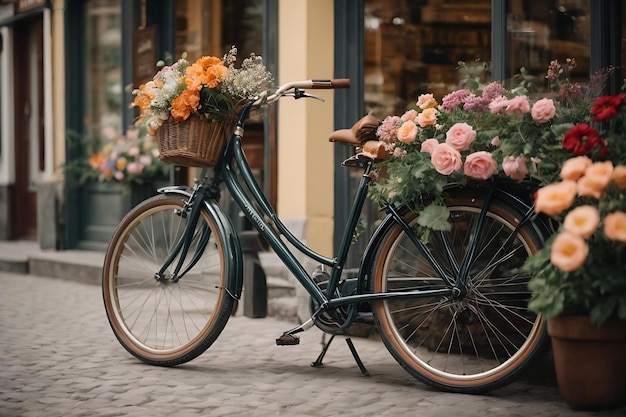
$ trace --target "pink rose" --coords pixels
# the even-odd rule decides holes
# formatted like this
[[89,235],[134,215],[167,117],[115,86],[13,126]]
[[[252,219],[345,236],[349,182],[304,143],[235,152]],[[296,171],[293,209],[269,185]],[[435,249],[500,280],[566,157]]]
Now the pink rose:
[[128,150],[128,154],[132,156],[138,156],[140,153],[140,151],[138,147],[137,146],[133,146]]
[[402,122],[410,120],[412,121],[416,119],[417,115],[417,111],[413,109],[409,109],[411,110],[408,110],[402,115],[400,119]]
[[467,156],[464,166],[464,174],[473,178],[485,180],[491,177],[497,171],[497,163],[490,153],[485,151],[478,151]]
[[508,102],[510,102],[503,96],[498,96],[489,104],[489,108],[492,114],[497,114],[501,112],[508,106]]
[[496,137],[493,137],[490,143],[494,146],[497,147],[500,145],[500,140],[499,136],[494,136]]
[[545,98],[536,102],[533,106],[531,111],[531,115],[533,119],[539,123],[545,123],[551,120],[555,115],[556,110],[552,99]]
[[436,145],[431,154],[431,161],[436,170],[443,175],[449,175],[456,171],[460,171],[462,166],[462,161],[460,153],[456,149],[445,143]]
[[152,158],[148,155],[142,155],[141,157],[140,155],[139,161],[142,165],[146,166],[150,166],[152,163]]
[[446,134],[446,143],[450,146],[458,151],[463,151],[469,149],[470,144],[474,141],[476,137],[476,133],[470,125],[466,123],[455,123]]
[[530,105],[527,96],[521,95],[522,96],[517,96],[509,100],[508,104],[504,110],[505,114],[514,115],[522,115],[530,111]]
[[138,174],[142,172],[143,170],[143,165],[140,164],[140,163],[134,162],[132,162],[128,164],[126,168],[129,174]]
[[435,148],[439,143],[437,139],[431,138],[425,141],[421,144],[421,148],[420,151],[422,152],[429,153],[433,154],[432,153]]
[[413,142],[416,139],[418,131],[417,125],[411,120],[407,120],[398,128],[397,132],[397,136],[398,140],[404,143],[409,144]]
[[512,157],[514,156],[508,156],[503,159],[502,166],[504,173],[511,178],[515,180],[520,181],[524,179],[529,172],[527,165],[526,160],[524,156]]

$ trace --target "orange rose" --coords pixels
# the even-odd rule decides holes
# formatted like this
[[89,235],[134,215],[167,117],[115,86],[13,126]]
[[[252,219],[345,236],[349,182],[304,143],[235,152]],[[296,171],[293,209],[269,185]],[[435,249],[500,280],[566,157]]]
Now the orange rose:
[[620,211],[616,211],[607,215],[604,220],[604,232],[607,237],[612,240],[616,240],[622,242],[626,242],[626,213]]
[[536,192],[535,207],[535,212],[542,212],[548,215],[558,215],[572,204],[576,195],[576,182],[567,180],[561,182],[548,185],[541,188]]
[[598,211],[595,207],[588,205],[584,205],[575,208],[565,216],[563,225],[565,230],[571,233],[579,236],[585,239],[589,238],[595,231],[600,221],[600,216]]
[[614,169],[613,165],[611,161],[607,161],[603,162],[598,162],[594,163],[587,168],[585,172],[584,176],[588,178],[589,183],[594,185],[597,189],[604,190],[611,180],[612,174]]
[[612,179],[617,185],[620,189],[626,189],[626,166],[623,165],[619,165],[614,168],[612,175]]
[[570,272],[580,268],[586,259],[589,251],[589,247],[581,237],[566,231],[557,235],[552,244],[551,255],[550,259],[552,264],[563,271]]
[[562,179],[575,181],[583,176],[587,168],[593,163],[591,159],[586,156],[578,156],[565,161],[561,169],[560,175]]
[[125,169],[128,163],[128,160],[124,157],[120,157],[117,161],[115,167],[117,170],[121,171]]

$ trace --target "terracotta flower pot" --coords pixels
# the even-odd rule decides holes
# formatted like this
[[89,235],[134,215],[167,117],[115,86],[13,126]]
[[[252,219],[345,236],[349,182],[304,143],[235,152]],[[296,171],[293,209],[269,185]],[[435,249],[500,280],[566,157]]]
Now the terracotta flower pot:
[[590,324],[587,316],[562,316],[548,319],[548,333],[551,337],[556,372],[560,393],[571,408],[579,410],[594,410],[616,408],[626,403],[626,321],[610,320],[600,326],[594,326]]

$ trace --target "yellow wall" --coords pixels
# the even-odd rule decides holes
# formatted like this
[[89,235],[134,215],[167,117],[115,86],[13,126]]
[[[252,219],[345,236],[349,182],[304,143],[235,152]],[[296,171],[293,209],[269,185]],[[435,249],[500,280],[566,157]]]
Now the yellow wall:
[[[333,90],[311,90],[308,92],[325,98],[325,103],[310,99],[294,101],[285,97],[279,105],[278,142],[278,214],[282,219],[306,219],[305,238],[312,249],[326,255],[332,255],[333,219],[333,145],[326,139],[333,129]],[[334,64],[333,0],[280,0],[279,5],[279,83],[299,80],[333,78]]]
[[65,140],[66,136],[65,119],[65,67],[64,63],[65,57],[64,24],[64,14],[65,0],[53,0],[52,5],[51,27],[52,33],[52,83],[53,89],[52,93],[53,125],[54,167],[59,174],[61,170],[61,166],[65,161]]

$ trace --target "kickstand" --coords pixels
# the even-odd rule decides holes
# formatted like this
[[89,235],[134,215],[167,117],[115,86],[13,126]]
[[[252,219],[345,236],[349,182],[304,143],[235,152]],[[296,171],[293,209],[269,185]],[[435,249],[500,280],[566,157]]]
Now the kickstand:
[[[325,342],[326,334],[325,332],[322,336],[322,343],[323,347],[322,351],[315,361],[311,363],[311,367],[323,367],[323,359],[327,352],[330,345],[335,338],[336,334],[332,334],[328,342]],[[369,372],[368,372],[359,356],[353,343],[349,336],[345,338],[345,339],[348,346],[352,355],[356,362],[361,372],[365,376],[370,376]]]

